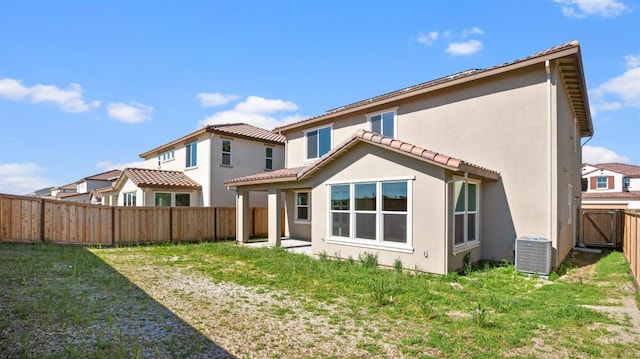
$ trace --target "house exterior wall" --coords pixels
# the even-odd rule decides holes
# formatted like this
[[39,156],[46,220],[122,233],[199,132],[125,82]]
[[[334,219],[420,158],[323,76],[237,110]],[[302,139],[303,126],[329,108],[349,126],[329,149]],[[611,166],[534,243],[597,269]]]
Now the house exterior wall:
[[[589,173],[587,173],[582,177],[587,179],[587,192],[596,193],[604,193],[623,192],[623,174],[620,173],[602,169],[594,169],[596,170]],[[597,177],[608,177],[608,184],[607,188],[597,188]]]
[[125,182],[122,186],[120,190],[117,194],[117,201],[116,206],[124,206],[125,193],[136,192],[136,206],[145,206],[143,195],[143,189],[139,188],[134,182],[127,178]]
[[[365,114],[395,108],[397,112],[396,138],[501,172],[501,178],[498,182],[483,183],[483,195],[486,199],[480,204],[483,211],[482,246],[473,252],[474,260],[513,258],[514,239],[519,236],[535,236],[550,239],[556,250],[554,261],[556,266],[573,246],[575,213],[580,201],[569,202],[569,185],[573,194],[580,194],[580,166],[581,160],[580,135],[562,82],[555,67],[555,62],[551,61],[549,79],[543,63],[438,91],[327,120],[325,124],[290,130],[287,134],[287,168],[305,165],[306,144],[304,134],[306,130],[332,125],[332,148],[361,128],[370,129]],[[327,200],[317,198],[324,193],[314,187],[312,214],[323,210]],[[314,218],[313,238],[320,238],[316,222]],[[450,258],[453,264],[460,258]],[[568,214],[571,205],[571,221]]]
[[[312,197],[312,192],[310,188],[303,188],[296,190],[289,190],[284,193],[284,202],[286,216],[285,229],[286,235],[292,238],[300,239],[311,240],[311,231],[313,216],[310,221],[296,221],[296,195],[297,191],[308,191],[310,197]],[[313,209],[313,198],[310,199],[310,208]]]
[[630,178],[629,181],[629,185],[627,188],[628,191],[640,191],[640,178]]
[[[241,138],[223,135],[215,133],[211,138],[211,145],[210,160],[209,164],[211,173],[211,188],[209,202],[211,206],[218,207],[235,207],[235,192],[228,190],[224,184],[224,181],[257,173],[267,171],[266,166],[266,148],[269,147],[273,148],[273,169],[279,169],[284,167],[284,146]],[[258,192],[251,193],[249,207],[267,207],[267,197],[266,193]],[[222,165],[222,139],[231,140],[231,166]]]
[[556,249],[553,266],[558,266],[569,255],[576,243],[578,233],[577,218],[581,204],[581,171],[582,155],[580,137],[578,128],[565,87],[561,85],[554,87],[557,106],[554,128],[557,130],[555,144],[556,150],[554,151],[557,162],[555,166],[556,180],[556,189],[551,192],[556,194],[556,214],[557,222],[552,230],[557,232],[552,246]]
[[[378,255],[379,265],[392,266],[397,259],[401,260],[404,267],[446,275],[447,248],[446,229],[446,189],[444,169],[398,154],[369,145],[358,144],[340,157],[341,161],[333,161],[311,179],[312,189],[312,251],[316,254],[324,252],[331,256],[350,257],[357,258],[361,253],[368,252]],[[410,202],[410,222],[412,251],[399,251],[387,248],[367,247],[340,242],[334,242],[330,240],[328,217],[329,199],[327,183],[358,181],[363,179],[374,180],[393,180],[399,178],[414,178],[410,182],[412,196]]]

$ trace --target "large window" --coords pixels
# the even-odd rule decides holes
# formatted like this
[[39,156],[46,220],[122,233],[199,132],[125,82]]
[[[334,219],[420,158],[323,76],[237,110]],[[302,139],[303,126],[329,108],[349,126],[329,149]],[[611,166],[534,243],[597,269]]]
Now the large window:
[[271,147],[266,147],[265,150],[265,169],[270,170],[274,169],[273,168],[273,150],[275,150]]
[[322,128],[306,132],[305,134],[306,140],[306,159],[308,160],[318,158],[327,153],[331,148],[331,126]]
[[171,193],[155,193],[155,206],[158,207],[167,207],[171,206]]
[[187,145],[186,146],[186,163],[185,167],[195,167],[197,164],[197,143],[195,142]]
[[368,115],[368,119],[370,123],[371,131],[381,134],[388,137],[395,137],[395,126],[396,122],[395,119],[396,115],[395,110],[390,111]]
[[231,166],[232,162],[232,141],[227,139],[222,139],[222,165],[229,166]]
[[462,180],[454,182],[454,246],[461,246],[474,243],[478,240],[478,184]]
[[310,192],[296,192],[296,220],[301,221],[310,221],[310,211],[309,213],[310,207]]
[[124,193],[123,200],[124,203],[122,204],[125,206],[136,206],[136,193],[135,191],[133,192]]
[[406,246],[411,242],[409,233],[410,219],[410,190],[409,181],[405,180],[395,181],[375,181],[347,184],[336,184],[330,185],[330,233],[333,239],[347,239],[355,243],[366,245]]

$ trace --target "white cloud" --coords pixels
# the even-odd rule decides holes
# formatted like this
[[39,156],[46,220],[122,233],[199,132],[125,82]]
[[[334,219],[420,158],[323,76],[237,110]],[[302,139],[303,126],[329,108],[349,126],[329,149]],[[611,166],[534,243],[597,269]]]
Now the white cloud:
[[288,123],[300,120],[306,117],[297,114],[285,116],[277,114],[280,112],[289,112],[297,110],[298,106],[295,103],[278,99],[268,99],[256,96],[249,96],[246,100],[237,104],[234,109],[219,112],[205,118],[198,122],[200,126],[231,123],[247,123],[261,128],[270,129]]
[[423,44],[427,46],[431,46],[435,40],[437,40],[439,36],[439,32],[433,31],[427,34],[419,33],[419,34],[416,40],[419,43]]
[[455,56],[456,55],[471,55],[481,50],[483,46],[482,42],[478,40],[471,40],[464,42],[458,42],[450,43],[445,51],[450,54]]
[[473,34],[481,35],[485,32],[478,27],[473,27],[469,30],[465,29],[464,31],[463,29],[462,37],[466,38],[467,37],[470,35],[475,35]]
[[201,107],[209,107],[220,106],[226,104],[235,100],[239,98],[239,96],[231,94],[213,93],[201,93],[196,96],[200,99]]
[[109,161],[105,161],[97,163],[97,164],[94,166],[106,172],[107,171],[115,170],[117,169],[122,170],[126,168],[146,168],[146,161],[137,161],[125,163],[116,163]]
[[78,83],[71,83],[66,91],[55,86],[49,85],[37,84],[31,87],[24,86],[20,80],[6,78],[0,80],[0,96],[16,101],[26,99],[33,103],[49,102],[58,104],[61,110],[65,112],[75,113],[86,112],[101,105],[99,101],[94,101],[87,103],[83,98],[83,89]]
[[611,150],[604,147],[593,146],[585,145],[582,150],[583,163],[593,164],[617,162],[622,163],[628,163],[630,159],[628,157],[620,155]]
[[21,81],[16,80],[14,79],[6,78],[4,79],[0,79],[0,96],[7,98],[7,99],[16,101],[21,100],[28,95],[29,89],[23,85]]
[[130,104],[120,103],[110,103],[108,106],[108,113],[110,117],[119,121],[126,123],[137,123],[152,119],[151,118],[151,113],[153,112],[153,108],[149,106],[140,103],[134,102],[130,102]]
[[44,169],[35,163],[10,163],[8,164],[0,164],[0,193],[13,194],[22,195],[46,187],[51,186],[51,182],[40,176],[44,171]]
[[619,15],[627,9],[625,4],[616,0],[553,0],[558,4],[562,5],[562,11],[565,16],[581,18],[591,15],[606,17],[614,17]]
[[256,96],[250,96],[244,101],[235,106],[235,110],[246,113],[255,114],[262,114],[273,113],[283,111],[293,111],[297,110],[297,106],[295,103],[278,99],[268,99]]
[[590,92],[594,100],[592,106],[594,109],[593,115],[598,111],[608,111],[620,109],[624,107],[629,107],[640,108],[640,56],[625,56],[627,70],[621,75],[610,79],[601,84]]

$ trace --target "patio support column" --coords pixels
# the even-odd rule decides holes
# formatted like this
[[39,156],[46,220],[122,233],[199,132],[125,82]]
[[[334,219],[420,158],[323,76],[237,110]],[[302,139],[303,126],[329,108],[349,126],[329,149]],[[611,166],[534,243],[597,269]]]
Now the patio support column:
[[247,243],[249,238],[249,191],[238,188],[236,194],[236,241],[239,243]]
[[270,188],[268,191],[268,240],[269,246],[274,246],[278,247],[281,246],[281,194],[279,188]]

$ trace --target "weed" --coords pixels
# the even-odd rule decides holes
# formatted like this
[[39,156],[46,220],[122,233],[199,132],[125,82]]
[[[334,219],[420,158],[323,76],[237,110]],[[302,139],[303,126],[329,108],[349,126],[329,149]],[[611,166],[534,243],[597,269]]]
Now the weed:
[[472,263],[472,257],[471,252],[467,252],[463,258],[463,271],[464,275],[468,275],[472,272],[473,268]]
[[327,252],[325,251],[320,251],[322,252],[318,253],[318,257],[320,261],[321,262],[326,262],[330,260]]
[[360,260],[362,266],[369,269],[377,268],[378,266],[378,255],[370,252],[364,252],[359,254],[359,262]]
[[392,292],[382,279],[374,279],[371,283],[370,287],[371,291],[371,297],[376,305],[379,307],[385,306],[391,304],[393,300],[392,296]]
[[472,309],[471,315],[475,324],[483,328],[486,324],[486,317],[487,313],[485,308],[479,303],[477,303],[476,307],[473,311]]
[[398,257],[394,262],[393,266],[394,270],[398,273],[402,273],[403,269],[403,264],[402,262]]

